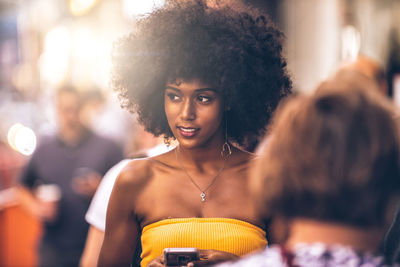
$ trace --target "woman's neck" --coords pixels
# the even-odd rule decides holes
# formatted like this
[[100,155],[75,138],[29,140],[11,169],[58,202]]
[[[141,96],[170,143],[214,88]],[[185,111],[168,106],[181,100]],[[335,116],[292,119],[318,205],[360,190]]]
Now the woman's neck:
[[190,165],[194,166],[199,169],[201,169],[205,166],[209,166],[212,164],[221,165],[218,163],[224,161],[224,159],[221,155],[222,144],[221,147],[207,148],[194,148],[188,149],[178,146],[176,151],[178,160],[185,166]]
[[318,242],[326,244],[338,244],[351,247],[360,251],[370,251],[374,252],[377,251],[383,235],[383,231],[377,228],[359,228],[354,226],[335,223],[325,222],[307,219],[295,219],[291,221],[289,228],[289,237],[285,245],[291,250],[296,243],[316,243]]
[[189,147],[183,144],[179,144],[177,147],[179,156],[183,158],[186,161],[191,161],[195,163],[204,162],[216,161],[221,160],[221,153],[222,147],[224,143],[224,139],[221,134],[217,133],[205,143],[201,145],[197,146]]

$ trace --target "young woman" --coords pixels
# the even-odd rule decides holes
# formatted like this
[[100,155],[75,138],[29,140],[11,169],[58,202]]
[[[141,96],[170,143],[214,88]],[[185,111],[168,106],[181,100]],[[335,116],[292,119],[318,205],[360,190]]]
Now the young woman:
[[141,266],[163,266],[162,249],[170,247],[196,247],[201,250],[199,264],[205,265],[231,259],[264,247],[267,243],[264,224],[256,214],[249,197],[247,186],[247,170],[254,155],[240,148],[262,133],[280,99],[289,93],[291,84],[285,69],[285,62],[281,55],[281,34],[266,17],[254,11],[238,11],[228,7],[210,8],[201,1],[188,1],[180,4],[170,4],[141,19],[136,30],[117,44],[114,68],[114,84],[127,108],[138,113],[140,122],[155,136],[164,135],[166,140],[176,139],[178,144],[175,149],[159,156],[133,161],[122,171],[114,187],[109,204],[104,240],[99,261],[99,266],[129,266],[138,243],[142,245]]

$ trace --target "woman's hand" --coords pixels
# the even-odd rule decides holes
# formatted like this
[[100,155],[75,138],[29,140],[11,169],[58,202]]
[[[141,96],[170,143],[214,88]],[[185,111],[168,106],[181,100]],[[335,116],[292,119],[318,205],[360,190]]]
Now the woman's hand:
[[[233,254],[227,252],[215,250],[199,250],[199,254],[201,260],[188,263],[187,267],[195,267],[208,266],[220,263],[222,262],[235,260],[239,258],[239,257]],[[152,260],[147,266],[148,267],[163,267],[167,265],[165,265],[164,256],[162,255]]]
[[147,267],[163,267],[167,265],[165,265],[164,256],[162,255],[160,256],[159,256],[154,259],[148,263]]
[[239,258],[240,257],[231,253],[217,250],[199,250],[199,252],[200,260],[198,261],[188,263],[187,267],[193,267],[208,266],[216,264],[227,261],[231,261],[235,260]]

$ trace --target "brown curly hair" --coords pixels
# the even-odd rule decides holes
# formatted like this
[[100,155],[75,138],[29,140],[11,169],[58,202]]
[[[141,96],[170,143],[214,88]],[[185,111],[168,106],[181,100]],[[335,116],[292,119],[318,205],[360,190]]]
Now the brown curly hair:
[[300,96],[290,101],[277,111],[272,124],[270,138],[256,164],[253,176],[260,189],[261,205],[266,216],[282,216],[286,218],[300,217],[361,226],[378,226],[383,224],[389,200],[400,190],[400,145],[399,124],[394,118],[394,110],[388,100],[378,93],[373,82],[361,74],[352,72],[351,75],[343,73],[331,80],[322,83],[313,96]]

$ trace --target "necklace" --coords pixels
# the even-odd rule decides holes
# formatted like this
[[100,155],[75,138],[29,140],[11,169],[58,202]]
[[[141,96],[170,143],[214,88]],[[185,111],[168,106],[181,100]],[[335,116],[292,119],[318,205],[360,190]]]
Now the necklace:
[[206,192],[214,183],[220,175],[224,169],[226,164],[227,158],[224,159],[224,161],[223,166],[219,169],[217,173],[208,185],[203,189],[200,188],[200,187],[189,174],[180,161],[179,161],[177,152],[177,148],[176,147],[175,152],[176,159],[180,167],[185,173],[195,187],[201,192],[200,197],[201,197],[201,201],[204,202],[206,201]]

